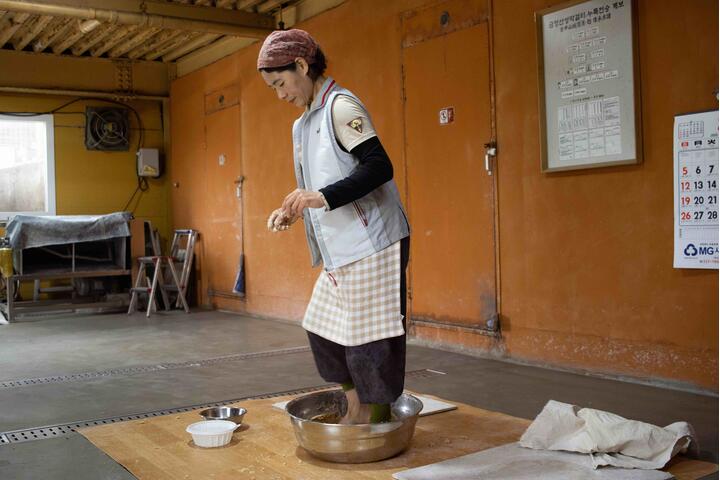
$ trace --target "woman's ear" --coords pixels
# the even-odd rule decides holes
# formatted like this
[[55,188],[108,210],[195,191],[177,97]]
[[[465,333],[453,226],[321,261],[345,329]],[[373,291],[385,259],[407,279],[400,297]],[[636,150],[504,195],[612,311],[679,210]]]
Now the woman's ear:
[[299,57],[295,59],[296,67],[296,71],[305,75],[307,75],[307,74],[309,70],[309,66],[306,60],[303,58]]

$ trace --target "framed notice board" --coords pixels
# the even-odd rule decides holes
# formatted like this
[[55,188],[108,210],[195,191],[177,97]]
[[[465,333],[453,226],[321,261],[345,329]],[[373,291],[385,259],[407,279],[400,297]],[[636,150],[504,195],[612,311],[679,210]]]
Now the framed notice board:
[[634,10],[633,0],[590,0],[569,2],[536,13],[537,42],[542,171],[548,172],[640,163],[641,155],[639,93],[637,86],[639,77],[636,50]]

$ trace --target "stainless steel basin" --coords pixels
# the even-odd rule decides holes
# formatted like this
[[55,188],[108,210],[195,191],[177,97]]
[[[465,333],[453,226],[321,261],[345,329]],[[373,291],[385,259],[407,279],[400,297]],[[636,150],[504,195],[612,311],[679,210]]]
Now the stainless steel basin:
[[224,420],[231,421],[239,425],[242,424],[243,417],[247,412],[245,408],[237,408],[225,406],[204,409],[198,414],[206,420]]
[[313,419],[333,417],[338,418],[344,414],[347,408],[345,395],[340,389],[309,394],[291,401],[286,406],[299,445],[313,455],[324,460],[341,463],[362,463],[378,461],[397,455],[409,446],[418,416],[423,406],[420,400],[410,394],[403,394],[392,405],[392,421],[386,423],[372,424],[344,425],[333,423],[325,423]]

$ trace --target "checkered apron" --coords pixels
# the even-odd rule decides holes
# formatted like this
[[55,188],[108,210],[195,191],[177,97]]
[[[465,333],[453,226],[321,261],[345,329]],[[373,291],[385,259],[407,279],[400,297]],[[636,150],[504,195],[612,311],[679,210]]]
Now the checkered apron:
[[344,346],[355,346],[404,334],[400,302],[400,240],[383,250],[363,259],[331,271],[322,270],[315,284],[312,296],[302,323],[303,328],[324,338]]

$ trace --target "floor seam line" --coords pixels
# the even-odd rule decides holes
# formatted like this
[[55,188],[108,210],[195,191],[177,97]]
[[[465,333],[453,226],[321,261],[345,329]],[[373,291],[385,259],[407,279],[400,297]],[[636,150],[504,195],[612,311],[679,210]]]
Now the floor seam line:
[[[74,421],[39,427],[32,427],[0,432],[0,446],[10,444],[61,437],[77,434],[77,429],[114,423],[188,412],[194,410],[219,406],[250,400],[265,399],[313,392],[337,386],[332,382],[319,385],[297,389],[267,393],[206,403],[196,404],[178,407],[97,419]],[[438,375],[444,375],[445,373],[427,369],[420,369],[407,372],[405,378],[417,378],[432,377]]]
[[122,368],[115,368],[94,372],[85,372],[63,375],[55,375],[43,377],[33,377],[22,379],[14,379],[0,382],[0,390],[40,385],[75,382],[118,376],[125,376],[138,374],[200,367],[251,359],[295,354],[309,352],[310,346],[300,346],[280,349],[227,355],[198,360],[192,360],[181,362],[166,362],[149,365],[141,365]]

